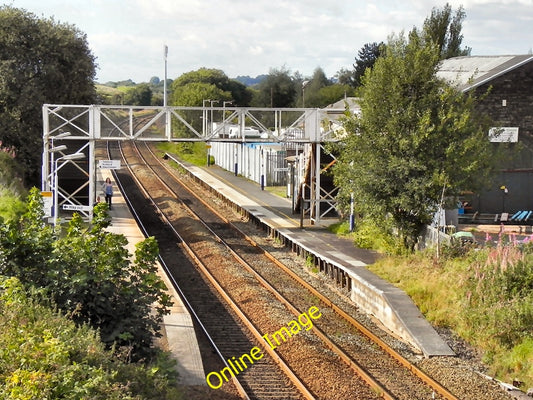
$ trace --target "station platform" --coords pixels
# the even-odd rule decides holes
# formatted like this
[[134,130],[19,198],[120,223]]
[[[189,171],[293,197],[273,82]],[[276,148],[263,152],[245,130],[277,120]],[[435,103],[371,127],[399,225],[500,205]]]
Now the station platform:
[[[180,384],[189,386],[198,385],[206,385],[204,370],[191,316],[159,263],[159,276],[163,279],[173,303],[169,314],[163,317],[162,332],[163,336],[162,347],[169,351],[177,361],[177,367]],[[128,240],[127,248],[130,254],[134,254],[136,244],[145,238],[131,213],[115,183],[111,173],[106,173],[102,177],[102,170],[97,170],[97,188],[101,188],[106,177],[110,177],[114,185],[114,194],[112,198],[112,208],[109,212],[111,219],[111,225],[106,229],[110,232],[124,235]]]
[[376,261],[379,255],[375,252],[355,247],[352,241],[340,238],[325,228],[338,220],[322,219],[319,224],[312,225],[309,219],[303,221],[302,227],[300,216],[292,214],[292,201],[262,189],[258,184],[217,166],[197,167],[181,162],[173,154],[166,154],[169,158],[186,168],[193,177],[220,194],[229,202],[243,210],[254,219],[265,226],[270,233],[282,239],[284,243],[291,245],[293,250],[306,256],[311,255],[322,272],[326,273],[339,284],[349,290],[351,298],[356,306],[375,317],[388,329],[415,347],[426,357],[439,356],[453,356],[454,353],[423,316],[409,297],[402,291],[369,271],[366,266]]

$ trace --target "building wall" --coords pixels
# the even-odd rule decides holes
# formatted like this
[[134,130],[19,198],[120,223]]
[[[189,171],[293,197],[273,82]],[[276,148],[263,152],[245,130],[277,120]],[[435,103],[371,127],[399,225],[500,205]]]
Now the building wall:
[[[500,127],[519,127],[518,144],[507,144],[508,148],[506,151],[507,157],[502,161],[500,174],[494,180],[492,187],[488,190],[479,194],[473,202],[473,210],[483,213],[489,213],[514,212],[520,210],[533,210],[533,61],[525,65],[509,72],[477,88],[476,94],[481,95],[491,88],[489,94],[480,104],[480,109],[488,113]],[[508,189],[506,194],[502,189],[502,185]],[[495,147],[503,144],[494,143]]]
[[[476,89],[476,94],[480,95],[485,92],[491,87],[489,94],[480,104],[480,109],[488,112],[491,117],[502,126],[519,126],[519,139],[526,137],[530,139],[533,138],[533,61],[492,80],[488,83],[481,86]],[[502,105],[505,99],[506,105]]]

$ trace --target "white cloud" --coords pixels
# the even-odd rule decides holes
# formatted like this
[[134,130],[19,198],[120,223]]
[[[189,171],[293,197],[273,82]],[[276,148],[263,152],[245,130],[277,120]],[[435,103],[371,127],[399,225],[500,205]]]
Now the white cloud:
[[[298,71],[305,76],[311,75],[316,67],[322,67],[329,77],[342,68],[351,68],[358,51],[367,43],[385,41],[389,35],[421,25],[434,6],[441,8],[447,1],[437,4],[430,0],[413,0],[402,2],[387,0],[371,3],[360,0],[279,0],[275,2],[263,0],[133,0],[129,1],[107,0],[13,0],[14,6],[24,8],[38,15],[55,16],[56,20],[72,23],[88,35],[89,44],[99,63],[98,79],[102,81],[132,79],[137,82],[146,81],[155,75],[162,77],[164,69],[163,58],[163,45],[169,45],[168,76],[174,78],[185,72],[204,67],[222,69],[228,76],[264,74],[272,68],[286,67],[293,72]],[[527,53],[533,45],[533,33],[530,27],[533,17],[533,0],[469,0],[459,1],[451,0],[454,11],[463,3],[467,16],[463,25],[464,45],[472,47],[474,54],[510,54]]]

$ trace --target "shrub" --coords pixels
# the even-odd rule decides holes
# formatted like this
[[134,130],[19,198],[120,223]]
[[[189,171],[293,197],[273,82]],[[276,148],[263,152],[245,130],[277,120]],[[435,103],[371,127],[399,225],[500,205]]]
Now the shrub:
[[57,306],[80,324],[87,323],[100,330],[101,338],[109,347],[114,346],[122,353],[125,346],[134,361],[153,356],[155,351],[152,346],[154,336],[159,334],[161,320],[171,303],[164,284],[158,276],[155,262],[158,252],[157,244],[154,238],[149,238],[139,243],[133,261],[126,248],[127,240],[125,236],[111,233],[104,229],[110,224],[104,202],[95,206],[93,224],[87,227],[76,213],[64,233],[45,224],[42,217],[42,201],[39,191],[33,188],[28,198],[28,212],[18,221],[0,226],[0,274],[17,277],[24,283],[46,289]]
[[386,221],[381,221],[379,224],[376,220],[369,218],[364,218],[357,221],[354,233],[354,242],[359,248],[371,249],[388,254],[402,254],[404,250],[398,238],[393,234],[391,225]]
[[83,399],[102,400],[178,399],[178,393],[174,385],[169,384],[169,377],[155,366],[144,366],[140,364],[126,364],[116,359],[110,351],[106,350],[95,331],[86,325],[78,326],[60,313],[42,305],[42,301],[45,295],[42,291],[27,291],[17,278],[0,277],[0,398],[5,400],[54,399],[79,400]]

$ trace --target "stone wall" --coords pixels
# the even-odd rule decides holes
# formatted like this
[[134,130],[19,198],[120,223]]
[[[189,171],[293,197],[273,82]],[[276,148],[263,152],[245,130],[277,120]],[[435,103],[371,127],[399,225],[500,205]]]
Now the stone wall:
[[[501,162],[501,172],[495,179],[491,188],[477,197],[477,211],[484,213],[514,212],[520,210],[533,210],[533,184],[532,180],[533,172],[533,61],[526,64],[488,82],[476,88],[476,95],[480,96],[490,90],[488,94],[480,103],[480,109],[488,114],[495,122],[496,126],[509,127],[519,127],[518,143],[508,145],[508,156]],[[508,193],[504,193],[499,187],[504,186],[508,189]]]

